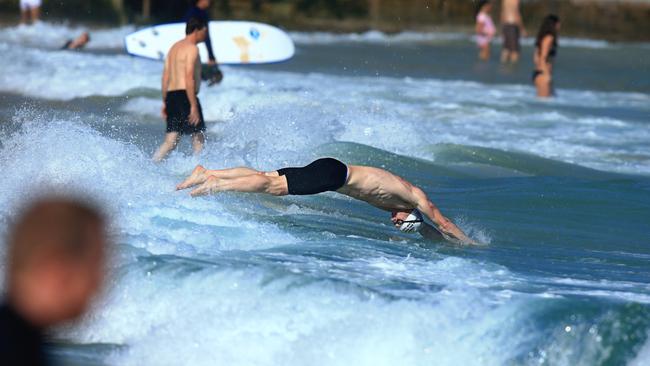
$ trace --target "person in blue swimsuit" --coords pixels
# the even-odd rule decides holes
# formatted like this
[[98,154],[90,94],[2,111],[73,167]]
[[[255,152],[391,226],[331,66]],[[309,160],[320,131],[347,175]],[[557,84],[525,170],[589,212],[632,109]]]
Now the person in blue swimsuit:
[[215,56],[213,50],[209,29],[209,25],[210,19],[208,10],[210,6],[210,0],[190,0],[192,4],[190,8],[187,12],[183,20],[186,22],[193,18],[199,20],[208,25],[208,29],[207,36],[205,40],[205,44],[207,48],[209,58],[208,65],[216,65],[217,61]]

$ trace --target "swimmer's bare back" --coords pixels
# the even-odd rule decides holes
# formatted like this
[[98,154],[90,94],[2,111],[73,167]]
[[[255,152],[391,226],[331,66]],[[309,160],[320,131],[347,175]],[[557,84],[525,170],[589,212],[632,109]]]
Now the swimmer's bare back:
[[521,16],[519,8],[520,6],[520,0],[502,0],[501,22],[504,24],[514,24],[518,25],[521,24]]
[[201,68],[200,59],[198,55],[198,47],[194,44],[184,39],[173,45],[169,52],[164,66],[169,70],[169,79],[167,85],[163,85],[164,91],[186,90],[188,83],[188,75],[194,75],[194,93],[198,94],[200,87],[200,76]]
[[340,193],[366,202],[380,209],[388,211],[399,210],[409,210],[417,207],[417,198],[413,193],[414,186],[404,179],[383,169],[373,167],[349,165],[349,176],[345,185],[336,191]]

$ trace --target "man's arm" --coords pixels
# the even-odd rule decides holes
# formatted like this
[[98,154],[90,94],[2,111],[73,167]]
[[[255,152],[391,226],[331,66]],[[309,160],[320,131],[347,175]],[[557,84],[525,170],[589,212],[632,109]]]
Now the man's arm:
[[161,88],[162,94],[163,105],[161,114],[162,114],[163,119],[166,119],[167,115],[166,110],[166,103],[165,105],[166,100],[167,90],[169,82],[169,71],[170,73],[169,67],[170,59],[169,55],[167,56],[165,60],[163,73],[162,76]]
[[521,5],[519,1],[517,1],[516,7],[517,25],[519,26],[520,30],[522,36],[526,38],[527,34],[523,21],[523,19],[521,13]]
[[477,35],[483,35],[484,23],[483,21],[478,21],[475,26],[475,31]]
[[552,48],[553,38],[551,35],[548,35],[543,38],[541,43],[540,48],[539,54],[537,62],[537,68],[545,73],[550,74],[550,66],[548,62],[547,63],[549,53],[551,48]]
[[195,80],[195,72],[196,62],[199,55],[197,47],[192,47],[186,56],[185,77],[186,92],[190,105],[189,123],[192,125],[197,125],[200,119],[197,98],[195,93],[196,87],[196,83],[201,81],[199,80]]
[[209,60],[209,64],[216,64],[217,62],[216,58],[213,51],[212,44],[210,36],[209,22],[208,18],[206,22],[207,26],[207,34],[206,38],[204,42],[208,51]]
[[477,244],[473,240],[468,237],[452,222],[444,216],[442,214],[436,206],[430,201],[425,193],[420,189],[416,187],[413,187],[413,193],[415,197],[417,205],[416,208],[430,219],[437,229],[447,240],[460,244]]

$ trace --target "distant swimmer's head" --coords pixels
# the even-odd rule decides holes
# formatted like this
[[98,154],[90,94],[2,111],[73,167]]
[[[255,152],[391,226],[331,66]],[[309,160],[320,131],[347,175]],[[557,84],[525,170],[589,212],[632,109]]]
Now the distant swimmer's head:
[[419,231],[421,227],[424,220],[422,215],[419,210],[415,209],[409,211],[398,211],[392,212],[391,219],[396,228],[403,232],[408,233],[414,233]]
[[209,8],[210,6],[210,0],[192,0],[193,5],[203,10],[205,10]]
[[208,30],[206,22],[197,18],[190,18],[186,24],[186,35],[191,35],[196,33],[197,37],[197,41],[201,42],[206,39]]
[[476,15],[477,15],[483,11],[487,13],[490,13],[491,9],[491,4],[490,0],[480,0],[477,2],[476,9]]
[[105,216],[95,204],[71,198],[53,196],[42,198],[27,205],[10,230],[8,238],[8,268],[7,272],[8,296],[24,313],[35,326],[44,327],[79,317],[89,306],[92,298],[100,289],[105,275],[104,268],[108,247]]

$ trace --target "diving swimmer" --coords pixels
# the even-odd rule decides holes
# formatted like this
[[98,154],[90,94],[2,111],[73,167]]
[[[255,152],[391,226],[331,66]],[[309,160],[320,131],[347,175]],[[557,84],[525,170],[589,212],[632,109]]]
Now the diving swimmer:
[[426,237],[434,229],[424,222],[422,214],[429,218],[439,233],[446,239],[457,244],[478,244],[463,233],[456,225],[443,215],[422,190],[402,178],[383,169],[366,166],[347,165],[333,158],[321,158],[304,167],[291,167],[269,172],[263,172],[245,167],[220,170],[209,170],[198,164],[193,173],[175,188],[181,190],[196,186],[190,193],[193,197],[228,191],[271,194],[276,196],[293,195],[311,195],[329,191],[333,191],[366,202],[375,207],[391,213],[391,220],[395,227],[405,232],[417,232]]

